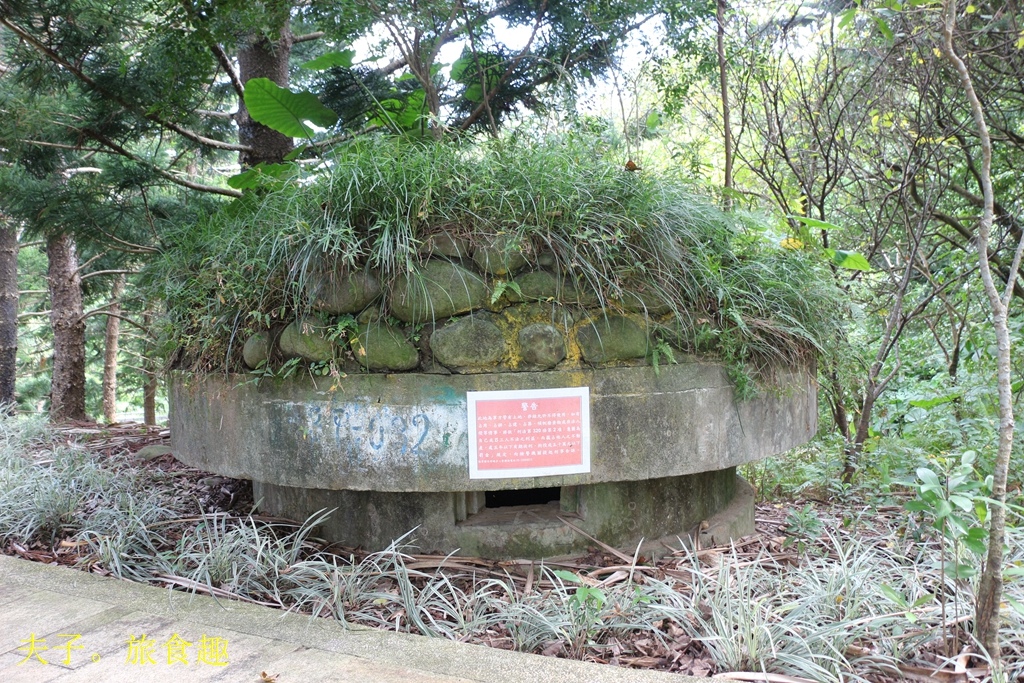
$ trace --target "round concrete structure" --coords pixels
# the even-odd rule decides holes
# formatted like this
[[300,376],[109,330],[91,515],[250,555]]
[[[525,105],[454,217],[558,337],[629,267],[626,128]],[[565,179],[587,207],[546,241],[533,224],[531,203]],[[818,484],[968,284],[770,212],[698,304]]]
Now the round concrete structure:
[[[209,376],[197,381],[176,375],[171,386],[171,435],[176,456],[187,464],[224,475],[252,480],[262,510],[299,519],[326,507],[336,509],[321,533],[341,543],[379,549],[414,528],[417,544],[424,550],[494,557],[540,557],[580,551],[592,543],[581,531],[611,545],[635,547],[639,540],[686,534],[706,521],[718,538],[752,532],[752,503],[748,486],[736,477],[735,466],[793,448],[811,439],[816,429],[816,389],[810,368],[779,373],[776,391],[738,403],[722,366],[692,359],[676,365],[619,367],[557,371],[449,375],[408,373],[351,375],[337,381],[304,379],[248,381],[245,376]],[[589,473],[528,478],[470,479],[466,392],[538,389],[589,386],[591,465]],[[727,510],[728,523],[716,528],[713,518]]]

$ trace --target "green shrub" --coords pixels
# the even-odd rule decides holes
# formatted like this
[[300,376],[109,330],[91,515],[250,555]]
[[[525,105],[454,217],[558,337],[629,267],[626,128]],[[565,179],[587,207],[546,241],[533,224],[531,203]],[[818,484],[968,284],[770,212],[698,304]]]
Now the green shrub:
[[179,227],[149,274],[169,304],[169,344],[184,351],[176,365],[189,370],[236,369],[242,333],[310,313],[304,283],[321,272],[342,272],[367,265],[378,271],[385,285],[422,259],[421,247],[433,233],[445,232],[477,244],[496,237],[518,246],[533,267],[543,255],[579,287],[596,293],[603,306],[610,306],[626,292],[639,291],[669,304],[674,314],[661,322],[658,337],[683,350],[714,350],[735,366],[765,371],[779,361],[791,362],[834,339],[841,299],[819,263],[803,253],[784,250],[757,237],[757,231],[721,212],[678,179],[624,171],[617,153],[595,141],[572,137],[534,141],[515,136],[485,143],[418,142],[384,137],[365,137],[337,151],[316,170],[284,179],[273,179],[200,222]]

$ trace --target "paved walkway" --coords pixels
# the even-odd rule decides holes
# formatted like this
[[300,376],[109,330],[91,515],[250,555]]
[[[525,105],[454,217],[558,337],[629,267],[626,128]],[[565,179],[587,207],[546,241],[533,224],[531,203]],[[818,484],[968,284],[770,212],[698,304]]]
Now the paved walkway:
[[78,682],[83,683],[190,683],[194,681],[305,683],[332,682],[411,683],[528,682],[587,683],[626,682],[696,683],[699,679],[650,671],[638,671],[518,653],[424,637],[362,629],[345,630],[339,623],[235,601],[225,601],[98,576],[0,555],[0,679],[6,683]]

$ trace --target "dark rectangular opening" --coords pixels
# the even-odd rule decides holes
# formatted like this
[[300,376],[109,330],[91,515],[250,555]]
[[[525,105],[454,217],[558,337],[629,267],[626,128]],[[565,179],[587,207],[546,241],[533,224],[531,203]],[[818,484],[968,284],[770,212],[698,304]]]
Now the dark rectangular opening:
[[489,509],[504,507],[531,505],[542,505],[560,501],[561,487],[548,487],[545,488],[489,491],[485,492],[485,507]]

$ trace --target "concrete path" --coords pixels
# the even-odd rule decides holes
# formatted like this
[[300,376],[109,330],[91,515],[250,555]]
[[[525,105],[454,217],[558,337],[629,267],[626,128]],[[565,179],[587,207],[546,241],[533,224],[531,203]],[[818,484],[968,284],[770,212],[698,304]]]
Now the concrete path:
[[225,601],[98,576],[0,555],[0,679],[6,683],[79,683],[190,683],[194,681],[305,683],[330,682],[410,683],[535,682],[579,683],[632,682],[695,683],[701,679],[649,671],[638,671],[492,649],[438,639],[366,629],[344,629],[339,623],[235,601]]

